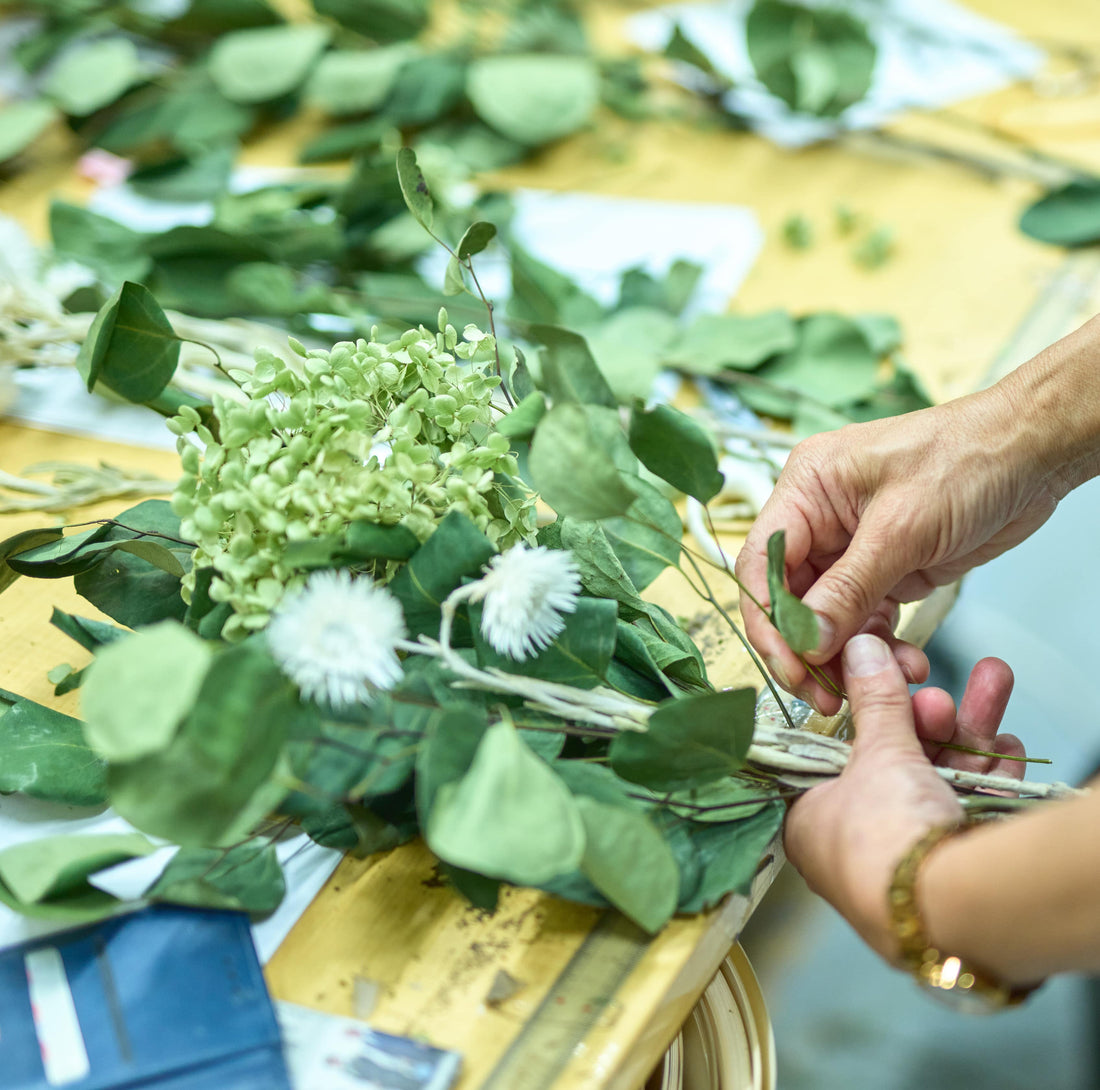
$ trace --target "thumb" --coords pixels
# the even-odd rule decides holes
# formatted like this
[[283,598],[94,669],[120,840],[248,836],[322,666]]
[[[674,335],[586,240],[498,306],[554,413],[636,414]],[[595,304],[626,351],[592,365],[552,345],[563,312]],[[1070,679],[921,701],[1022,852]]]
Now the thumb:
[[819,647],[806,655],[810,662],[821,663],[831,660],[863,626],[881,603],[909,570],[901,556],[891,556],[892,551],[880,541],[872,543],[857,531],[845,552],[823,573],[803,596],[803,602],[818,616],[820,636]]
[[852,714],[855,732],[852,749],[852,761],[864,760],[869,755],[896,757],[913,755],[922,756],[923,750],[916,733],[911,700],[906,680],[887,643],[875,635],[861,634],[851,639],[845,646],[842,658],[843,676]]

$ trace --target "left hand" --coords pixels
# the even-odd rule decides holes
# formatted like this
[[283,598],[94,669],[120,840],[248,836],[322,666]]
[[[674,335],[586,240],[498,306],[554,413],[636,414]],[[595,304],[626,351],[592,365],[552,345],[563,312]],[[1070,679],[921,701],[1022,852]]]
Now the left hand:
[[841,912],[868,944],[889,961],[897,959],[897,947],[888,920],[887,891],[896,865],[907,850],[931,827],[963,819],[963,808],[953,790],[934,769],[933,763],[1023,778],[1022,763],[981,757],[941,748],[947,742],[1013,756],[1023,755],[1023,746],[1015,736],[997,733],[1013,685],[1012,671],[999,659],[984,659],[974,668],[958,711],[948,693],[932,687],[910,696],[905,678],[887,643],[873,635],[858,635],[848,642],[842,656],[843,676],[853,716],[855,735],[848,766],[838,778],[812,789],[791,807],[785,826],[785,846],[788,857],[814,890]]

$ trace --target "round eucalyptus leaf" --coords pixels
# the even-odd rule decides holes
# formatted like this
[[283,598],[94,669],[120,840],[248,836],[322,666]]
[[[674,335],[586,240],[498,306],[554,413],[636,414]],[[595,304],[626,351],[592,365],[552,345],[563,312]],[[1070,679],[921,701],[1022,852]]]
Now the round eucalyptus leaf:
[[1100,240],[1100,181],[1075,181],[1047,194],[1027,208],[1020,219],[1020,229],[1031,237],[1050,244],[1071,247],[1086,245]]
[[528,145],[540,145],[578,131],[590,118],[599,100],[599,78],[596,66],[590,58],[578,56],[523,54],[485,57],[471,64],[467,78],[467,93],[479,117],[506,137]]
[[26,150],[58,115],[56,108],[44,98],[26,101],[15,102],[0,108],[0,162],[5,161]]
[[319,25],[296,24],[239,31],[227,34],[217,40],[211,51],[208,64],[209,73],[219,91],[233,102],[244,103],[265,102],[292,92],[303,82],[328,41],[329,29]]
[[129,761],[158,752],[170,744],[180,724],[196,700],[213,657],[211,647],[180,624],[165,621],[103,647],[89,667],[80,695],[87,742],[97,754],[111,761]]
[[146,70],[139,57],[134,43],[126,38],[119,37],[94,40],[76,47],[62,56],[43,84],[43,92],[68,114],[79,117],[87,116],[113,102],[145,76]]
[[334,50],[327,53],[320,60],[307,85],[306,94],[309,100],[334,117],[371,111],[381,105],[393,86],[399,70],[406,61],[415,54],[415,50],[405,43],[368,50]]

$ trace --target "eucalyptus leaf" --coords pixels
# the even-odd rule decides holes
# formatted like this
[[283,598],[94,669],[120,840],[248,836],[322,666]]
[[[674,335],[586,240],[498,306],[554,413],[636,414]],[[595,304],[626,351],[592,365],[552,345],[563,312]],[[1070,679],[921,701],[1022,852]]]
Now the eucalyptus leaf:
[[577,565],[583,587],[592,596],[626,603],[641,610],[644,605],[599,522],[581,521],[565,517],[560,520],[560,535],[561,547],[571,551]]
[[773,356],[792,350],[798,341],[797,328],[788,311],[776,309],[756,315],[706,314],[698,316],[671,347],[665,357],[667,363],[691,374],[709,376],[726,369],[753,370]]
[[182,720],[187,717],[195,703],[214,658],[212,647],[177,623],[165,621],[101,648],[88,671],[82,689],[82,710],[85,720],[85,735],[90,746],[101,757],[111,761],[129,761],[161,751],[171,743]]
[[817,618],[813,611],[786,588],[785,531],[780,528],[770,536],[767,547],[768,563],[767,573],[772,622],[793,651],[797,653],[813,650],[818,646],[820,635]]
[[269,101],[292,92],[301,85],[327,44],[330,34],[328,28],[321,25],[300,23],[235,31],[219,36],[209,54],[208,71],[218,90],[230,101],[245,104]]
[[402,147],[397,154],[397,173],[402,195],[409,210],[416,219],[425,229],[430,231],[433,223],[433,202],[431,194],[423,175],[417,163],[416,155],[412,148]]
[[127,860],[151,854],[156,848],[146,837],[136,833],[61,835],[42,837],[12,845],[0,851],[0,881],[20,903],[34,904],[89,890],[87,878],[95,872]]
[[599,100],[599,75],[595,64],[589,57],[545,54],[484,56],[471,64],[467,79],[467,93],[478,117],[508,138],[527,145],[541,145],[575,132],[589,121]]
[[154,200],[177,202],[193,202],[213,200],[222,194],[227,188],[238,150],[235,142],[222,142],[215,146],[196,150],[192,155],[179,157],[140,168],[132,173],[127,181],[130,188],[141,196]]
[[100,382],[125,399],[139,403],[154,399],[170,381],[178,364],[181,342],[153,295],[143,285],[126,281],[98,312],[77,357],[76,366],[90,391]]
[[597,426],[587,406],[571,402],[554,405],[538,424],[531,445],[528,464],[535,488],[546,502],[559,514],[583,520],[601,519],[626,514],[638,494],[627,478],[606,456]]
[[43,84],[42,91],[69,115],[85,117],[112,103],[147,75],[132,39],[119,36],[97,38],[77,45],[63,55],[52,69]]
[[724,480],[717,466],[717,455],[707,434],[701,426],[685,414],[667,405],[659,405],[651,410],[636,408],[631,413],[629,440],[631,448],[647,469],[678,490],[686,493],[705,504],[722,490]]
[[668,566],[678,566],[680,557],[680,542],[683,530],[680,516],[672,502],[651,483],[635,476],[630,482],[637,494],[624,516],[604,519],[601,524],[607,539],[631,581],[638,590],[643,590]]
[[537,885],[578,868],[586,850],[584,825],[574,796],[552,770],[526,746],[513,727],[501,721],[486,730],[468,772],[458,782],[442,785],[437,794],[424,832],[429,846],[442,860],[486,876],[499,878],[521,885]]
[[243,911],[262,917],[271,914],[281,903],[286,891],[285,878],[273,843],[261,840],[245,842],[227,850],[194,848],[182,849],[175,854],[159,877],[143,895],[151,901],[186,905],[201,908]]
[[142,281],[151,266],[151,260],[144,250],[146,239],[144,235],[120,223],[82,207],[55,200],[50,203],[49,223],[52,245],[58,258],[77,262],[91,269],[110,286],[125,280]]
[[[463,578],[475,576],[496,551],[488,540],[465,515],[453,509],[445,517],[428,540],[411,558],[388,586],[401,603],[410,633],[413,637],[423,634],[438,637],[440,620],[440,606],[449,593],[459,586]],[[461,635],[461,628],[456,628],[456,636]]]
[[507,306],[509,315],[524,321],[569,327],[585,326],[601,320],[604,316],[604,308],[593,298],[581,289],[574,280],[531,255],[513,239],[509,245],[511,269],[511,292]]
[[533,434],[539,422],[546,413],[547,409],[545,398],[541,392],[535,390],[526,396],[504,417],[496,424],[496,431],[512,439],[528,440]]
[[79,617],[54,608],[51,615],[50,623],[66,634],[87,650],[92,651],[129,634],[126,630],[96,619]]
[[414,53],[406,43],[372,49],[332,50],[324,54],[313,73],[306,89],[306,98],[334,117],[371,111],[381,105],[393,86],[400,68]]
[[477,221],[468,227],[459,242],[456,252],[459,259],[465,261],[484,250],[496,235],[497,230],[494,224],[483,221]]
[[1019,220],[1020,229],[1028,236],[1049,244],[1070,247],[1087,245],[1100,241],[1100,179],[1073,181],[1046,194],[1027,208]]
[[582,873],[621,911],[650,933],[656,933],[671,917],[676,908],[679,895],[679,871],[674,856],[661,834],[645,814],[582,796],[575,800],[585,829],[585,848],[580,868]]
[[618,775],[656,790],[674,790],[702,786],[726,776],[742,767],[751,741],[755,718],[755,692],[750,688],[669,699],[659,706],[650,718],[647,732],[625,731],[616,736],[610,747],[611,766]]
[[619,402],[628,403],[635,398],[646,399],[661,368],[664,351],[676,335],[679,323],[666,311],[650,307],[634,306],[627,309],[617,311],[601,324],[586,330],[586,340],[599,369]]
[[185,847],[211,847],[241,835],[244,818],[258,819],[275,808],[287,790],[271,780],[288,734],[292,733],[303,713],[294,688],[266,653],[245,642],[220,652],[213,660],[195,702],[165,749],[144,758],[108,766],[108,787],[112,804],[119,814],[150,835],[166,837]]
[[447,296],[462,294],[467,290],[464,279],[462,263],[453,255],[449,260],[446,267],[443,288],[443,294]]
[[12,567],[10,561],[22,553],[33,551],[44,545],[51,545],[63,538],[63,531],[56,526],[19,532],[0,543],[0,593],[8,588],[24,573]]
[[543,345],[539,357],[544,385],[555,405],[566,402],[616,407],[617,401],[606,379],[600,371],[584,338],[575,332],[557,326],[535,325],[530,328],[530,335]]
[[422,826],[427,827],[432,807],[440,789],[461,779],[470,768],[487,727],[485,719],[464,709],[437,709],[429,718],[424,737],[417,750],[415,787],[417,812]]
[[86,745],[81,722],[52,709],[12,694],[0,693],[0,794],[22,793],[32,797],[78,806],[98,806],[106,801],[105,765]]
[[430,10],[430,0],[312,0],[313,6],[318,14],[332,18],[345,27],[376,41],[387,42],[413,37],[427,26]]
[[689,913],[702,911],[718,903],[729,892],[748,893],[766,850],[781,829],[786,810],[783,802],[769,803],[759,811],[736,822],[708,824],[690,824],[689,829],[693,847],[702,872],[698,888],[692,895],[681,899],[679,910]]
[[381,109],[381,115],[393,125],[403,129],[430,124],[438,120],[454,108],[461,100],[465,83],[466,67],[464,60],[456,54],[435,53],[427,56],[415,56],[400,68],[389,96]]
[[32,99],[8,103],[0,107],[0,164],[26,150],[59,115],[57,109],[46,99]]

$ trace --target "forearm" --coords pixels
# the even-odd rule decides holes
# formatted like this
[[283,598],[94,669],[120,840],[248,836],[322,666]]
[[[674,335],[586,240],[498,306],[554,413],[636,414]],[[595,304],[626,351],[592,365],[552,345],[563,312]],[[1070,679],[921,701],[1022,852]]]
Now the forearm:
[[1042,471],[1050,475],[1052,489],[1058,500],[1075,487],[1100,473],[1100,316],[1044,350],[977,397],[993,399],[1019,439],[1021,454],[1033,458]]
[[1100,790],[1082,798],[1045,805],[1032,812],[949,838],[928,857],[921,870],[916,891],[929,940],[942,950],[970,960],[1006,983],[1024,985],[1060,971],[1100,971]]

